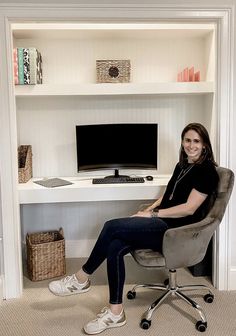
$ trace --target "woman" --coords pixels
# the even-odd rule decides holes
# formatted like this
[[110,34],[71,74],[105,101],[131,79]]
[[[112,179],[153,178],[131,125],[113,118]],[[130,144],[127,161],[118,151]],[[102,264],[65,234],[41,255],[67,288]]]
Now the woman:
[[122,301],[125,276],[124,256],[134,249],[150,248],[158,251],[162,251],[162,242],[165,231],[169,228],[189,224],[198,221],[204,217],[208,210],[212,199],[217,187],[218,181],[218,175],[215,169],[216,165],[208,133],[203,125],[196,123],[191,123],[184,128],[181,135],[181,146],[179,160],[176,166],[163,196],[146,209],[138,212],[130,217],[111,220],[106,222],[87,261],[77,273],[58,281],[54,281],[49,284],[49,289],[56,295],[64,296],[69,295],[83,293],[90,289],[90,282],[89,277],[101,264],[107,258],[107,271],[109,287],[109,308],[104,308],[97,316],[97,318],[85,325],[84,329],[87,334],[96,334],[101,332],[108,328],[123,326],[126,322]]

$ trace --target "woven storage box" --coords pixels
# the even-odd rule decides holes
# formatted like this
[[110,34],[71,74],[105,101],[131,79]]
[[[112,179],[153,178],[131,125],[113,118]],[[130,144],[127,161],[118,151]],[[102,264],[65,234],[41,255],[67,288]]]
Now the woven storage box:
[[97,60],[96,62],[97,82],[100,83],[125,83],[130,82],[130,60]]
[[57,231],[40,232],[26,235],[27,261],[27,267],[29,278],[33,281],[38,281],[52,278],[64,275],[66,271],[65,262],[65,241],[62,228]]
[[25,183],[32,178],[32,146],[30,145],[22,145],[18,147],[18,177],[19,183]]

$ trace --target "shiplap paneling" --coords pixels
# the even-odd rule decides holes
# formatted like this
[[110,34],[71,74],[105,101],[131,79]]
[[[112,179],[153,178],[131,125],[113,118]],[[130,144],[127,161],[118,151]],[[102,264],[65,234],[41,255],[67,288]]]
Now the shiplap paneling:
[[[158,123],[159,127],[158,160],[158,174],[170,174],[174,165],[178,158],[178,154],[180,143],[180,134],[183,128],[187,123],[195,121],[204,123],[208,128],[210,118],[207,110],[209,97],[202,95],[187,95],[183,96],[150,96],[128,97],[124,96],[116,97],[39,97],[17,98],[18,144],[31,144],[33,149],[33,177],[62,176],[77,176],[76,159],[76,148],[75,125],[79,124],[141,122],[149,122]],[[145,174],[145,171],[140,171],[141,174]]]

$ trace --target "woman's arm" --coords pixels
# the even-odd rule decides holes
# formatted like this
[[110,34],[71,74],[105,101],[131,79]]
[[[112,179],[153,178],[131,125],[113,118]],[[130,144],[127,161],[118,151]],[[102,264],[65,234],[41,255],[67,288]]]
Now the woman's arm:
[[200,193],[200,192],[195,189],[192,189],[191,193],[190,193],[186,203],[181,204],[170,208],[164,209],[160,209],[158,213],[158,217],[162,217],[163,218],[167,217],[172,218],[187,217],[185,216],[193,215],[195,212],[197,210],[207,197],[207,194]]
[[156,200],[153,204],[147,207],[144,211],[151,211],[152,210],[161,204],[161,203],[163,196],[162,196]]
[[[176,218],[185,217],[194,214],[194,213],[200,206],[203,203],[207,196],[207,194],[200,193],[200,192],[195,189],[192,189],[191,193],[190,193],[186,203],[181,204],[179,205],[164,209],[160,209],[158,213],[158,217],[165,218]],[[148,208],[150,210],[140,211],[134,215],[132,216],[147,217],[152,217],[152,211],[155,207],[159,205],[158,200],[155,203]]]

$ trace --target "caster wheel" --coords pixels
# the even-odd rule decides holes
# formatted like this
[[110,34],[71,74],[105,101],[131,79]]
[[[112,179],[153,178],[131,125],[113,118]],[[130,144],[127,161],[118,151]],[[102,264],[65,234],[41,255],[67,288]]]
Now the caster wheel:
[[131,300],[135,299],[136,295],[136,292],[130,291],[128,291],[127,296],[128,299]]
[[207,328],[207,322],[198,321],[196,324],[196,329],[201,332],[205,332]]
[[141,328],[146,330],[150,328],[151,324],[151,321],[144,319],[142,319],[140,324]]
[[214,299],[214,295],[212,294],[206,294],[204,297],[204,301],[208,303],[212,303]]
[[169,279],[168,278],[164,280],[164,285],[167,286],[169,285]]

